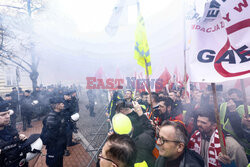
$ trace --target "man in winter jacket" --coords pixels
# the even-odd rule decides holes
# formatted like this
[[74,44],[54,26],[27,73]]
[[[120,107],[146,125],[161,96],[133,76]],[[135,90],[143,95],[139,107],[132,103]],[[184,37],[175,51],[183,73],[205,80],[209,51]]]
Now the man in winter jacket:
[[188,143],[188,137],[187,132],[185,128],[180,122],[174,121],[164,121],[157,136],[157,143],[159,147],[159,155],[160,155],[156,161],[155,166],[156,167],[192,167],[202,167],[204,166],[204,162],[199,154],[186,148],[186,147]]
[[212,106],[204,106],[198,110],[197,126],[198,128],[191,137],[187,147],[195,151],[200,154],[203,158],[207,167],[219,167],[223,165],[221,164],[236,164],[237,167],[243,166],[247,166],[248,162],[245,152],[242,146],[231,136],[226,134],[225,137],[222,133],[223,137],[223,140],[226,147],[227,155],[226,155],[221,152],[221,148],[217,126],[214,111],[214,107]]

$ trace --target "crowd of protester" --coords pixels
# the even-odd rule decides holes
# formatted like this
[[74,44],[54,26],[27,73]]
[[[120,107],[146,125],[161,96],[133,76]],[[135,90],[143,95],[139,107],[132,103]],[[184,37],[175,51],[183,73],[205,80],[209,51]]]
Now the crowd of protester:
[[[190,93],[190,97],[183,95],[182,90],[172,90],[160,92],[151,92],[150,94],[146,92],[135,92],[128,90],[117,89],[110,93],[110,99],[106,114],[111,125],[107,140],[100,153],[96,166],[105,167],[164,167],[168,166],[179,167],[213,167],[230,165],[240,167],[245,167],[249,164],[250,154],[250,119],[249,114],[245,115],[242,93],[239,89],[230,89],[227,93],[218,93],[218,108],[220,116],[219,122],[223,132],[222,136],[226,151],[224,152],[219,139],[218,123],[216,121],[212,92],[208,90],[199,90],[194,88]],[[77,144],[74,140],[72,134],[77,131],[76,122],[79,118],[79,107],[77,93],[75,88],[50,86],[48,87],[38,87],[33,91],[14,88],[10,94],[6,94],[0,101],[0,166],[16,167],[17,165],[28,166],[27,155],[32,151],[31,147],[25,150],[23,145],[26,146],[36,141],[37,143],[37,137],[27,139],[25,135],[19,134],[16,128],[16,120],[18,115],[21,115],[22,125],[22,130],[25,131],[32,126],[32,118],[43,119],[43,127],[40,136],[42,144],[46,146],[46,164],[50,167],[59,167],[63,166],[63,156],[69,156],[70,154],[67,148]],[[96,98],[101,98],[92,90],[87,90],[87,96],[90,102],[86,106],[90,113],[90,117],[95,117],[94,107],[96,104]],[[108,92],[103,92],[104,96],[108,96]],[[35,149],[36,153],[39,153],[39,149]]]
[[[208,90],[200,90],[193,88],[188,98],[181,90],[173,90],[161,92],[152,92],[151,95],[145,91],[140,93],[129,90],[116,90],[111,93],[112,98],[109,104],[107,115],[112,124],[112,133],[109,133],[109,137],[101,152],[97,166],[106,167],[112,166],[127,167],[133,166],[148,167],[164,167],[168,166],[179,167],[198,167],[203,166],[207,167],[224,166],[228,165],[240,167],[245,167],[249,165],[250,155],[249,148],[250,150],[250,119],[249,114],[245,116],[242,93],[239,89],[230,89],[227,93],[218,92],[218,108],[220,116],[220,124],[222,128],[222,136],[226,151],[222,154],[222,146],[220,145],[219,134],[216,121],[214,104],[212,92]],[[120,113],[127,117],[126,119],[120,116]]]

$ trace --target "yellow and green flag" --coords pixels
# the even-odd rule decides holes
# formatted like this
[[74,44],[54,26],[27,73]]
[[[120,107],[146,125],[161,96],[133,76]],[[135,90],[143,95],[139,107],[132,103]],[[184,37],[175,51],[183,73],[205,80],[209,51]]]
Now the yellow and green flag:
[[150,76],[152,73],[151,63],[150,54],[149,48],[147,40],[146,31],[144,23],[144,20],[142,16],[138,14],[137,23],[135,34],[135,46],[134,57],[137,61],[137,63],[141,66],[145,68],[145,72],[146,70],[146,66],[148,67],[148,71]]

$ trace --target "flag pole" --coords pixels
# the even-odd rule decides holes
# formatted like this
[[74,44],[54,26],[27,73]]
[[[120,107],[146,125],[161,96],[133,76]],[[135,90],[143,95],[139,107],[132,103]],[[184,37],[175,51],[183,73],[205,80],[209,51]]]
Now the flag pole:
[[150,104],[151,112],[149,118],[150,119],[152,115],[153,120],[154,119],[154,115],[153,111],[152,100],[151,88],[149,78],[148,66],[147,63],[146,58],[144,58],[146,70],[146,72],[147,76],[146,74],[147,79],[146,77],[148,88],[150,100]]
[[186,53],[187,49],[186,40],[186,17],[185,19],[186,14],[185,1],[183,0],[182,6],[183,10],[183,25],[184,23],[183,27],[184,41],[184,54],[183,52],[184,56],[184,97],[186,100],[187,94],[187,57]]
[[185,28],[183,28],[184,32],[183,30],[184,36],[184,97],[186,100],[187,92],[187,78],[186,74],[187,72],[186,57],[186,22],[185,17],[186,13],[185,6],[185,1],[183,1],[183,14],[184,12],[183,17],[183,25],[184,23],[183,27]]
[[[150,86],[149,77],[148,65],[145,56],[144,58],[146,71],[147,76],[146,74],[147,79],[146,77],[148,88],[150,101],[150,105],[151,111],[149,118],[150,120],[151,116],[154,118],[153,110],[152,101],[152,97],[151,90]],[[139,17],[140,13],[140,4],[138,0],[137,1],[137,14]]]
[[215,83],[211,83],[212,90],[213,94],[214,108],[216,120],[217,126],[219,137],[221,147],[221,151],[225,156],[226,154],[226,148],[224,144],[222,130],[220,122],[220,120],[218,108],[218,104],[216,92],[216,88]]
[[242,91],[243,93],[243,98],[244,106],[245,116],[247,119],[249,114],[247,113],[249,113],[247,103],[246,97],[246,93],[244,84],[244,80],[242,79],[240,79]]

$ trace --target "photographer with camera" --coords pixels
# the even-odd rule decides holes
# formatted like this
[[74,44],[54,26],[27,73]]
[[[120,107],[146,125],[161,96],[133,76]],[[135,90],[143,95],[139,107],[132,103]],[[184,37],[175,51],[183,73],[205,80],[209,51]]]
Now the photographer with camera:
[[150,122],[146,116],[143,112],[140,105],[136,101],[128,102],[124,101],[126,100],[122,100],[117,102],[116,111],[116,113],[120,113],[124,114],[129,117],[132,123],[133,131],[131,135],[131,137],[135,143],[138,152],[137,153],[136,162],[141,162],[146,161],[149,167],[153,167],[155,161],[152,152],[155,146],[155,142],[154,138],[155,136],[155,132]]

